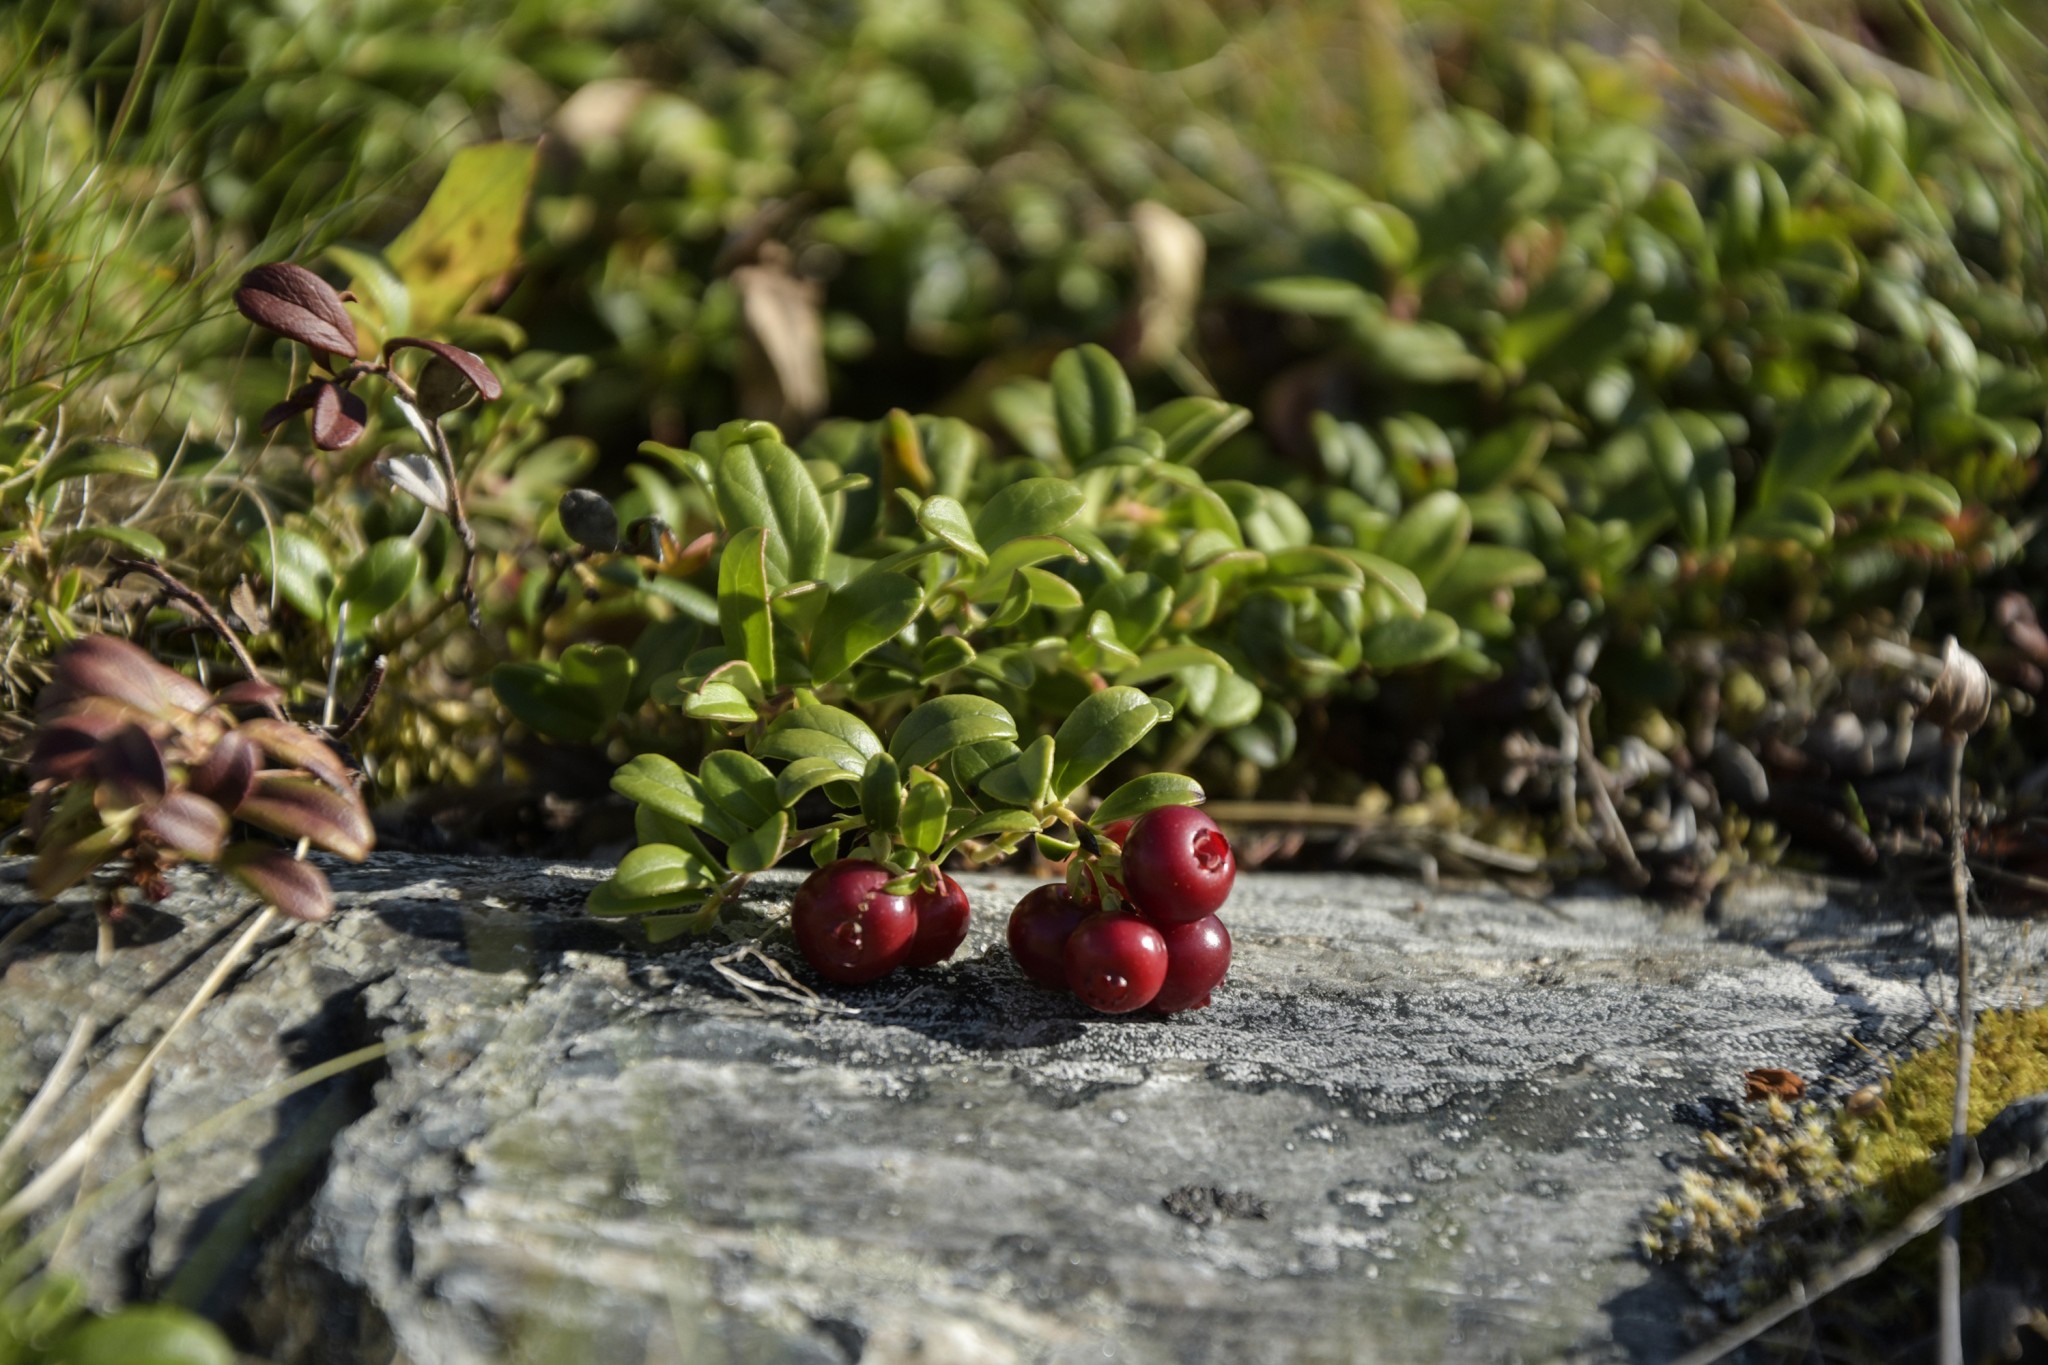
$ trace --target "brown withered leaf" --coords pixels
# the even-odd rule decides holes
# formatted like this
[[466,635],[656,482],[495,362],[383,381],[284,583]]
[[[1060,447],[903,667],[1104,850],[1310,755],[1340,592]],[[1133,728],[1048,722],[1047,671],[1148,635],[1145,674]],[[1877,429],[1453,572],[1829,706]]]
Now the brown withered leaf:
[[[396,337],[385,343],[384,354],[387,360],[403,349],[422,349],[450,367],[486,401],[493,401],[502,396],[502,384],[489,366],[482,358],[467,350],[442,341],[412,337]],[[452,407],[462,406],[463,402],[456,402]],[[439,409],[448,411],[453,407]]]
[[238,818],[290,839],[306,838],[318,847],[359,863],[368,857],[375,838],[367,812],[354,793],[344,794],[312,778],[276,771],[258,772],[251,791],[233,811]]
[[104,635],[87,635],[67,646],[57,659],[52,679],[38,696],[38,713],[44,716],[85,697],[106,697],[134,707],[151,719],[174,723],[184,719],[182,714],[203,712],[211,703],[211,696],[202,685],[156,662],[146,651],[127,641]]
[[188,858],[211,860],[218,857],[229,832],[230,822],[225,812],[213,802],[189,790],[172,791],[161,801],[142,812],[137,821],[138,828],[162,846]]
[[332,915],[333,902],[330,884],[319,870],[278,848],[243,841],[228,848],[220,859],[221,866],[259,898],[291,917],[312,922],[324,921]]
[[260,746],[267,755],[283,767],[294,767],[308,770],[339,792],[354,791],[352,776],[346,762],[326,741],[299,726],[269,718],[258,718],[243,722],[238,728],[240,732]]
[[229,595],[230,610],[245,631],[251,634],[260,634],[269,629],[269,615],[246,576],[240,577]]
[[257,745],[237,730],[229,730],[221,735],[203,761],[187,769],[186,786],[229,811],[236,810],[252,789],[260,766],[261,755]]
[[1757,1068],[1744,1073],[1745,1099],[1752,1103],[1774,1097],[1786,1101],[1797,1100],[1805,1095],[1806,1081],[1794,1072],[1781,1068]]
[[341,296],[321,278],[303,267],[289,263],[273,263],[256,267],[245,274],[233,298],[238,311],[253,322],[312,349],[354,360],[358,355],[354,324],[345,309]]
[[261,429],[267,432],[302,412],[310,413],[310,426],[315,445],[322,450],[344,450],[361,437],[368,420],[367,406],[360,397],[328,380],[317,380],[300,387],[289,398],[267,410],[261,421]]

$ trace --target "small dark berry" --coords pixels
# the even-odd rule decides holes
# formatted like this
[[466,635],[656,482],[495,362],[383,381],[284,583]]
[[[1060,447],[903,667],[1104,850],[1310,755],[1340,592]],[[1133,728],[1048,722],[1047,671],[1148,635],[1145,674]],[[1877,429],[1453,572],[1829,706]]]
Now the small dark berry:
[[1232,847],[1212,819],[1192,806],[1168,806],[1149,812],[1136,822],[1123,846],[1122,877],[1135,910],[1158,925],[1192,922],[1212,914],[1226,902],[1236,875]]
[[899,875],[888,867],[866,860],[842,859],[814,872],[799,889],[792,903],[791,926],[799,949],[807,962],[825,979],[846,984],[860,984],[878,979],[902,963],[918,930],[918,915],[907,897],[886,892],[883,887]]
[[912,968],[933,966],[952,957],[966,937],[971,914],[968,898],[956,880],[941,873],[938,888],[921,887],[909,897],[917,918],[917,930],[902,965]]
[[1132,914],[1102,913],[1090,917],[1077,927],[1067,941],[1064,955],[1067,985],[1086,1005],[1105,1013],[1126,1013],[1143,1007],[1156,997],[1166,977],[1168,958],[1164,939],[1159,929]]
[[1166,946],[1168,962],[1164,982],[1149,1006],[1160,1013],[1174,1013],[1208,1006],[1211,992],[1224,979],[1231,961],[1232,945],[1228,930],[1214,915],[1190,922],[1163,927],[1161,933]]
[[1039,985],[1052,990],[1066,990],[1065,947],[1072,932],[1099,907],[1078,900],[1064,883],[1050,883],[1033,889],[1017,902],[1008,923],[1008,942],[1011,954],[1025,975]]

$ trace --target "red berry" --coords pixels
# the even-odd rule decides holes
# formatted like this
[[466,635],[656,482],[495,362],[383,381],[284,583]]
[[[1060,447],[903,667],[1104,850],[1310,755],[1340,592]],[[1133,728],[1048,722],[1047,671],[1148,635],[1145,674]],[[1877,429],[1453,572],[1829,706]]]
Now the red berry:
[[1191,922],[1212,914],[1227,900],[1235,875],[1234,857],[1228,841],[1211,818],[1191,806],[1168,806],[1151,811],[1137,821],[1123,845],[1122,874],[1131,901],[1140,914],[1159,925]]
[[907,897],[888,893],[881,888],[899,875],[888,867],[866,860],[840,859],[814,872],[800,887],[792,903],[791,925],[799,949],[806,961],[826,980],[855,985],[875,980],[902,963],[918,930],[918,914]]
[[1207,1007],[1212,989],[1222,981],[1231,961],[1232,941],[1221,920],[1212,915],[1195,921],[1167,926],[1161,929],[1168,960],[1164,983],[1151,1002],[1151,1009],[1165,1014]]
[[1008,923],[1008,942],[1013,958],[1028,978],[1047,989],[1062,990],[1066,988],[1064,950],[1072,931],[1099,908],[1076,899],[1064,883],[1049,883],[1035,888],[1019,900]]
[[917,931],[901,965],[912,968],[933,966],[952,957],[966,937],[971,913],[968,898],[958,882],[941,872],[938,888],[921,887],[909,897],[917,919]]
[[1168,964],[1165,941],[1158,928],[1133,915],[1102,912],[1087,919],[1068,938],[1064,955],[1067,984],[1083,1002],[1103,1013],[1125,1013],[1142,1007],[1154,999],[1165,980]]
[[1134,819],[1122,819],[1103,827],[1099,832],[1104,838],[1121,846],[1127,841],[1130,831],[1135,823]]

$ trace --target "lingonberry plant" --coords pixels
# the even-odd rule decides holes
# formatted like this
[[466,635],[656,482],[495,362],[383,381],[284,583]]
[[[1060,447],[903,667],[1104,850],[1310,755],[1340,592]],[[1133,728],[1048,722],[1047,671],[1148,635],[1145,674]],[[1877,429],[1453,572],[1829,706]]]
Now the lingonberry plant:
[[[322,872],[281,847],[256,839],[230,839],[238,821],[360,862],[372,847],[371,823],[347,762],[324,738],[285,719],[276,687],[254,678],[214,691],[159,663],[127,640],[88,635],[64,649],[39,700],[39,726],[30,765],[32,802],[24,825],[37,850],[29,885],[45,900],[92,878],[99,883],[95,905],[103,926],[111,928],[133,895],[156,901],[168,894],[167,871],[185,860],[219,865],[275,909],[299,919],[323,920],[333,911],[330,888]],[[240,719],[237,709],[263,713]]]

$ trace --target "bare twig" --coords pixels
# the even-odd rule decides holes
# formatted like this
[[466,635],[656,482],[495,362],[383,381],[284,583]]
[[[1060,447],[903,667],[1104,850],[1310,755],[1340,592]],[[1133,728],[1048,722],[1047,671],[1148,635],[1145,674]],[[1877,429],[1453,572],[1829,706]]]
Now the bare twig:
[[0,1144],[0,1168],[4,1166],[32,1138],[68,1085],[92,1037],[95,1022],[89,1013],[79,1018],[62,1052],[29,1104],[14,1121]]
[[388,670],[389,663],[388,656],[380,653],[371,662],[368,673],[355,701],[341,723],[329,732],[335,740],[345,739],[363,722],[380,690]]
[[[1962,763],[1968,737],[1960,732],[1948,735],[1950,876],[1957,933],[1957,1049],[1948,1178],[1951,1188],[1962,1183],[1968,1151],[1968,1115],[1973,1058],[1974,1024],[1969,945],[1968,904],[1971,880],[1964,847],[1961,796]],[[1963,1365],[1960,1287],[1961,1210],[1959,1205],[1949,1211],[1943,1223],[1939,1253],[1939,1365]]]
[[[253,681],[264,681],[253,659],[231,627],[209,600],[177,578],[160,564],[153,561],[122,558],[112,560],[116,580],[131,573],[140,573],[155,579],[169,595],[193,610],[224,642],[247,677]],[[260,704],[277,720],[287,720],[282,708],[275,700],[266,700]]]
[[1789,1317],[1848,1284],[1875,1271],[1909,1243],[1935,1228],[1952,1212],[1974,1200],[2025,1179],[2048,1167],[2048,1150],[2040,1150],[2025,1160],[2004,1159],[1966,1181],[1950,1185],[1914,1209],[1893,1231],[1821,1273],[1809,1283],[1798,1285],[1780,1299],[1678,1359],[1673,1365],[1710,1365],[1727,1357]]
[[[710,960],[710,966],[752,1005],[765,1008],[765,997],[772,997],[789,1002],[816,1013],[859,1014],[858,1009],[821,996],[798,980],[779,962],[761,951],[758,942],[750,941]],[[741,972],[736,964],[748,960],[758,962],[771,979],[765,981]]]

